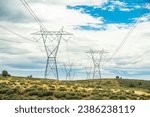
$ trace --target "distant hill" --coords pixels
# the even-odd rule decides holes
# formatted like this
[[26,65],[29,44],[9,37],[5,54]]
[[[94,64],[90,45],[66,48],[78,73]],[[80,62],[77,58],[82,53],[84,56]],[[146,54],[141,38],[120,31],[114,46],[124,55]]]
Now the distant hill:
[[119,79],[99,79],[91,80],[65,81],[49,80],[29,78],[19,78],[15,77],[1,78],[0,76],[0,99],[3,100],[25,100],[29,99],[34,100],[54,100],[59,99],[63,100],[66,99],[68,100],[73,99],[98,100],[148,100],[150,99],[150,81],[139,80]]

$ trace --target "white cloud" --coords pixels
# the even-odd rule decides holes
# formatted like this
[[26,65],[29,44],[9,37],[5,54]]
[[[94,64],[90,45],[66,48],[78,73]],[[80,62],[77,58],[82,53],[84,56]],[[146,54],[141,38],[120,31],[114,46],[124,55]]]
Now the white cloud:
[[109,11],[114,11],[115,7],[115,5],[110,5],[108,8]]
[[91,6],[96,5],[96,6],[100,5],[104,5],[103,4],[108,2],[108,0],[31,0],[28,2],[40,2],[52,5],[70,5],[74,6],[77,5],[86,5]]
[[143,16],[140,20],[144,22],[148,22],[150,19],[150,14],[147,14]]
[[[95,18],[87,14],[80,13],[82,12],[80,11],[68,9],[64,6],[56,5],[50,7],[47,5],[43,5],[37,4],[31,8],[35,9],[34,10],[38,15],[42,19],[46,21],[51,25],[55,25],[53,26],[60,25],[70,26],[77,25],[85,25],[90,23],[91,24],[100,24],[102,23],[102,19],[100,18]],[[54,23],[49,23],[51,21]]]
[[138,9],[142,7],[140,5],[136,5],[134,8]]
[[120,11],[128,11],[126,12],[133,10],[135,9],[133,9],[129,8],[131,9],[127,8],[120,8]]
[[140,17],[140,20],[139,18],[135,18],[131,19],[135,21],[135,22],[139,21],[140,22],[149,22],[150,18],[150,14],[148,13],[145,14]]
[[123,6],[127,5],[123,2],[121,2],[116,0],[111,2],[114,3],[112,4],[119,6]]

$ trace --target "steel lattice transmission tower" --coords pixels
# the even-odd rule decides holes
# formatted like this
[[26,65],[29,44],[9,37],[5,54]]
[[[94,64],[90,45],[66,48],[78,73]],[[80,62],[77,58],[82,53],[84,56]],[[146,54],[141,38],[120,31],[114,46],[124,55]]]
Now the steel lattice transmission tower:
[[72,35],[72,34],[63,30],[63,26],[62,29],[59,31],[49,31],[46,29],[41,27],[41,30],[32,34],[33,35],[37,35],[41,36],[43,44],[44,44],[45,52],[46,50],[47,59],[45,73],[45,78],[48,78],[46,77],[50,74],[48,73],[53,73],[53,74],[59,81],[59,74],[57,62],[57,57],[58,51],[62,38],[65,38],[62,36]]
[[66,80],[71,80],[71,77],[73,68],[73,64],[65,64],[63,65],[66,76]]
[[92,68],[93,67],[85,67],[85,71],[87,78],[87,79],[91,79],[91,75],[92,71],[91,72]]
[[101,76],[101,64],[102,58],[105,53],[109,53],[103,50],[105,49],[103,49],[100,51],[93,51],[91,48],[90,51],[89,51],[85,53],[90,53],[92,58],[94,68],[93,73],[93,80],[96,76],[96,74],[99,78],[103,78]]

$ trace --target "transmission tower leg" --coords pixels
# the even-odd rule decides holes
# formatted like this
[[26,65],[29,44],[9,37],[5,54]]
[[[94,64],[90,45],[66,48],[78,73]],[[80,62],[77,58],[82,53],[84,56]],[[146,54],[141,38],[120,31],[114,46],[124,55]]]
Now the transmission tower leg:
[[56,74],[57,80],[59,80],[59,76],[57,64],[56,57],[54,61],[55,61]]
[[93,80],[95,77],[95,66],[94,68],[93,75]]
[[101,80],[101,69],[99,67],[99,76]]
[[47,78],[47,74],[49,61],[49,57],[48,56],[47,61],[45,71],[45,80]]

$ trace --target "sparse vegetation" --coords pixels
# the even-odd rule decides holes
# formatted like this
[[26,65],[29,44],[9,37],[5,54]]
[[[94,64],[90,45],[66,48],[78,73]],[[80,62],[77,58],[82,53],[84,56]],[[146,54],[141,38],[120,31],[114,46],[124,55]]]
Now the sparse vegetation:
[[65,81],[49,80],[30,78],[26,78],[8,77],[7,75],[7,78],[1,77],[0,80],[0,99],[3,100],[7,100],[5,99],[12,100],[19,100],[17,99],[24,100],[30,99],[33,100],[61,100],[68,99],[66,100],[82,99],[89,100],[87,99],[98,100],[107,100],[111,99],[116,100],[131,100],[129,99],[136,100],[145,100],[150,99],[150,81],[136,80],[119,79],[112,79],[90,80],[70,81]]

